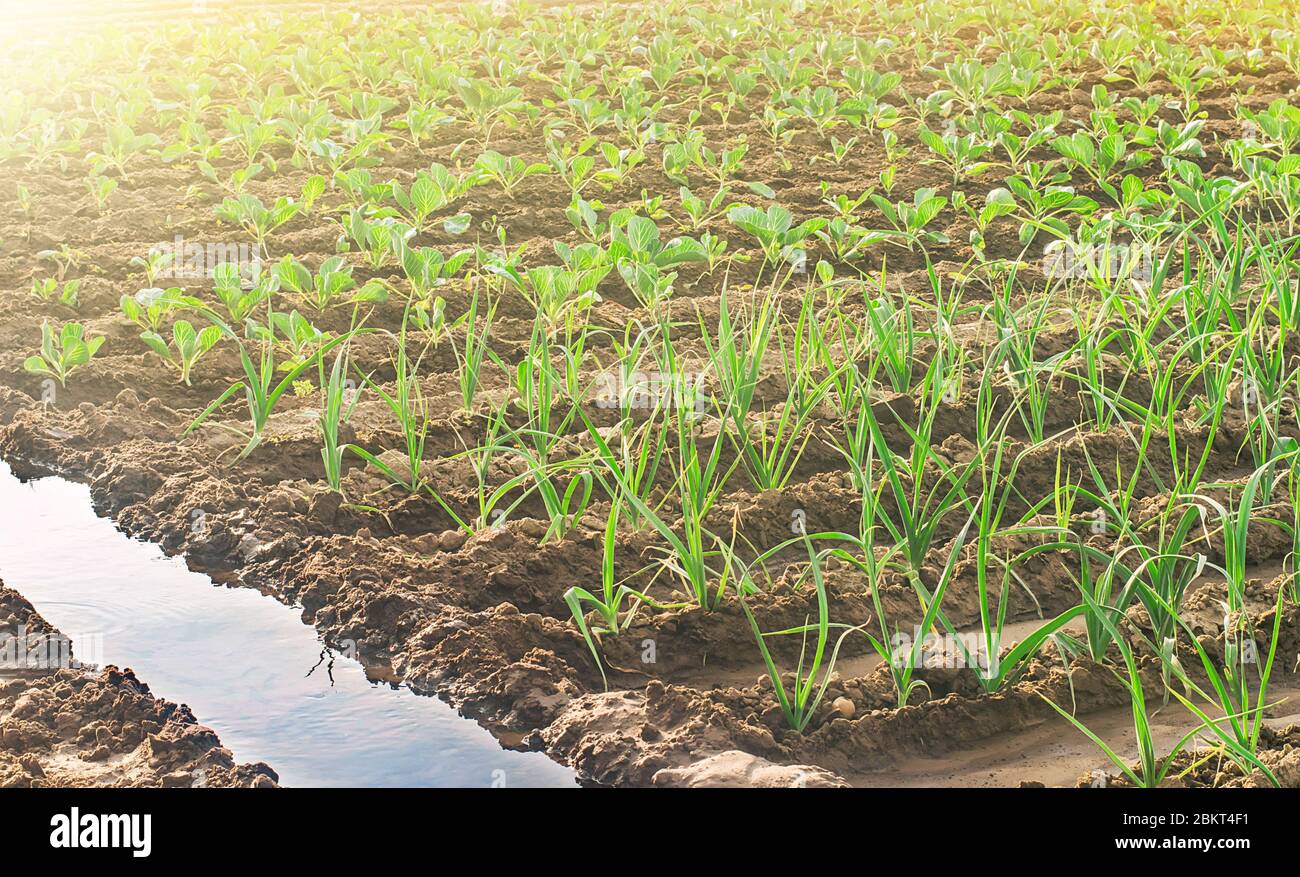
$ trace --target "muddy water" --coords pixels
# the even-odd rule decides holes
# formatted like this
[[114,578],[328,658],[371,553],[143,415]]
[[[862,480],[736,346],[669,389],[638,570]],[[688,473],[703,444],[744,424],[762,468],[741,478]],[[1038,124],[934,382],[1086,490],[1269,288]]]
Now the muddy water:
[[131,540],[93,512],[87,487],[53,477],[22,484],[0,461],[0,579],[29,599],[47,620],[71,637],[78,659],[133,668],[157,696],[188,704],[200,722],[214,729],[238,761],[267,761],[288,786],[574,786],[573,773],[540,754],[505,751],[487,731],[438,700],[368,679],[363,666],[348,657],[330,654],[297,611],[251,589],[219,587],[151,544]]

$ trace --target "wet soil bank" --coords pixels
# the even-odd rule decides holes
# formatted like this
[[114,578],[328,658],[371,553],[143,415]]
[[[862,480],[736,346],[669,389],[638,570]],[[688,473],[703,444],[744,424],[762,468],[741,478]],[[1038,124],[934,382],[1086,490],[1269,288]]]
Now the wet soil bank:
[[188,570],[180,559],[164,557],[155,545],[129,539],[108,519],[96,516],[86,486],[55,477],[22,482],[0,461],[0,577],[42,610],[45,619],[77,645],[77,659],[84,664],[130,666],[159,696],[180,699],[241,758],[275,764],[281,785],[297,787],[424,787],[544,786],[575,787],[573,773],[539,753],[505,751],[493,736],[440,701],[414,693],[394,680],[389,667],[365,667],[347,650],[330,650],[301,618],[301,610],[252,589],[217,585],[210,577]]
[[156,698],[130,668],[80,666],[69,639],[49,624],[22,595],[0,583],[0,787],[276,787],[278,774],[266,763],[238,764],[211,729],[199,724],[186,705]]

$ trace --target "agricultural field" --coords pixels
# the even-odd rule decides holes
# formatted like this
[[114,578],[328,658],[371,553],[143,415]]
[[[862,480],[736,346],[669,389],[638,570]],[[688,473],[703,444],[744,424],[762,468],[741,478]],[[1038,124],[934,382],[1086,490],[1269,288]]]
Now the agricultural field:
[[97,511],[226,585],[254,587],[298,608],[331,647],[351,650],[380,677],[449,702],[514,750],[543,751],[589,786],[1300,786],[1300,282],[1300,11],[1285,1],[818,1],[136,5],[0,35],[0,457],[22,475],[54,474],[90,483]]

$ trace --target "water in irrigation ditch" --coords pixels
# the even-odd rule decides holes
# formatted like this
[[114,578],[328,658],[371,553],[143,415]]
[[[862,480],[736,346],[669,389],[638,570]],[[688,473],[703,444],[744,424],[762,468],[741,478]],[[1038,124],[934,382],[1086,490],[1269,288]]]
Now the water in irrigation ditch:
[[267,761],[287,786],[574,786],[573,773],[540,754],[507,751],[485,730],[437,699],[368,680],[362,665],[344,656],[329,656],[315,630],[301,621],[300,612],[252,589],[215,586],[207,576],[189,571],[181,558],[167,558],[157,546],[130,539],[93,511],[87,487],[54,477],[23,483],[0,461],[0,579],[25,596],[50,623],[72,638],[78,658],[133,668],[157,696],[188,704],[200,722],[212,728],[239,761]]

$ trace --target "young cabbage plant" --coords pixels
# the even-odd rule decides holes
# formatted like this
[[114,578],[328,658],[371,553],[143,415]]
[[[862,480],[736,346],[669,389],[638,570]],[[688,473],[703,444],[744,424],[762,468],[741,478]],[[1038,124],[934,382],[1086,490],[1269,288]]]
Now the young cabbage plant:
[[423,302],[429,300],[435,289],[460,272],[474,253],[471,249],[463,249],[447,257],[440,250],[430,247],[412,247],[404,238],[398,245],[398,260],[410,285],[413,298]]
[[192,370],[200,359],[219,342],[222,336],[221,327],[210,325],[199,331],[188,320],[177,320],[172,327],[171,345],[162,335],[153,331],[146,331],[139,336],[160,358],[179,373],[179,380],[187,386],[191,385]]
[[548,335],[555,335],[566,326],[581,322],[589,310],[601,300],[597,287],[610,268],[604,265],[576,269],[558,266],[538,266],[521,271],[505,265],[493,264],[488,266],[488,271],[504,278],[527,300],[546,327]]
[[45,278],[41,279],[34,279],[32,283],[32,294],[44,301],[56,300],[61,304],[76,309],[79,303],[79,296],[82,280],[78,278],[64,281],[60,288],[59,281],[55,278]]
[[390,185],[391,195],[403,219],[410,225],[418,230],[423,228],[426,221],[432,214],[445,208],[466,192],[476,181],[472,175],[460,177],[440,164],[434,162],[429,171],[419,171],[408,189],[395,180]]
[[125,318],[147,332],[160,333],[165,320],[178,312],[201,306],[202,302],[198,298],[186,295],[184,291],[176,286],[167,289],[155,288],[142,289],[133,295],[122,295],[120,302],[120,309]]
[[812,218],[795,225],[790,211],[780,205],[772,204],[765,210],[745,205],[734,207],[728,211],[728,219],[739,228],[755,237],[763,253],[765,265],[774,266],[782,262],[792,262],[803,254],[807,241],[824,228],[828,222],[823,218]]
[[269,208],[256,195],[244,194],[233,198],[227,197],[216,210],[218,218],[238,225],[255,240],[262,256],[268,255],[266,243],[271,233],[298,215],[302,206],[291,198],[279,197]]
[[884,216],[891,228],[878,230],[888,241],[905,247],[910,251],[931,243],[947,243],[949,239],[946,234],[927,228],[943,211],[948,204],[948,198],[936,194],[935,190],[928,188],[916,189],[911,202],[906,201],[892,202],[879,194],[871,194],[871,200]]
[[91,361],[104,342],[104,336],[90,336],[83,324],[68,322],[58,331],[46,320],[42,325],[42,338],[39,354],[28,357],[24,362],[25,372],[53,377],[63,387],[72,372]]
[[616,266],[624,282],[640,303],[653,312],[657,312],[661,304],[671,295],[673,282],[678,274],[672,268],[685,263],[708,261],[709,252],[699,240],[683,236],[662,243],[658,227],[654,220],[638,215],[630,215],[620,221],[616,216],[610,220],[610,243],[607,253],[608,260]]
[[505,156],[498,152],[489,150],[480,156],[474,166],[475,170],[484,177],[498,184],[507,196],[512,195],[515,189],[527,178],[541,174],[551,173],[551,166],[545,162],[529,163],[517,156]]
[[343,255],[334,255],[324,260],[314,274],[300,262],[287,255],[273,267],[273,271],[281,290],[289,292],[321,314],[336,305],[381,303],[387,299],[387,289],[382,281],[373,279],[358,287],[352,275],[352,268],[346,264]]
[[379,270],[398,258],[403,243],[408,242],[415,234],[415,228],[398,221],[394,216],[385,215],[372,216],[369,208],[363,206],[349,211],[341,220],[344,232],[341,242],[345,248],[348,240],[357,247],[365,257],[370,269]]
[[225,310],[229,321],[233,325],[242,324],[279,289],[279,281],[274,271],[258,270],[251,280],[245,281],[239,266],[234,263],[224,263],[215,267],[213,271],[214,294]]
[[279,370],[284,371],[308,359],[333,335],[320,328],[295,308],[290,313],[278,312],[270,314],[268,326],[251,319],[246,323],[248,337],[258,340],[268,340],[287,356],[278,366]]

